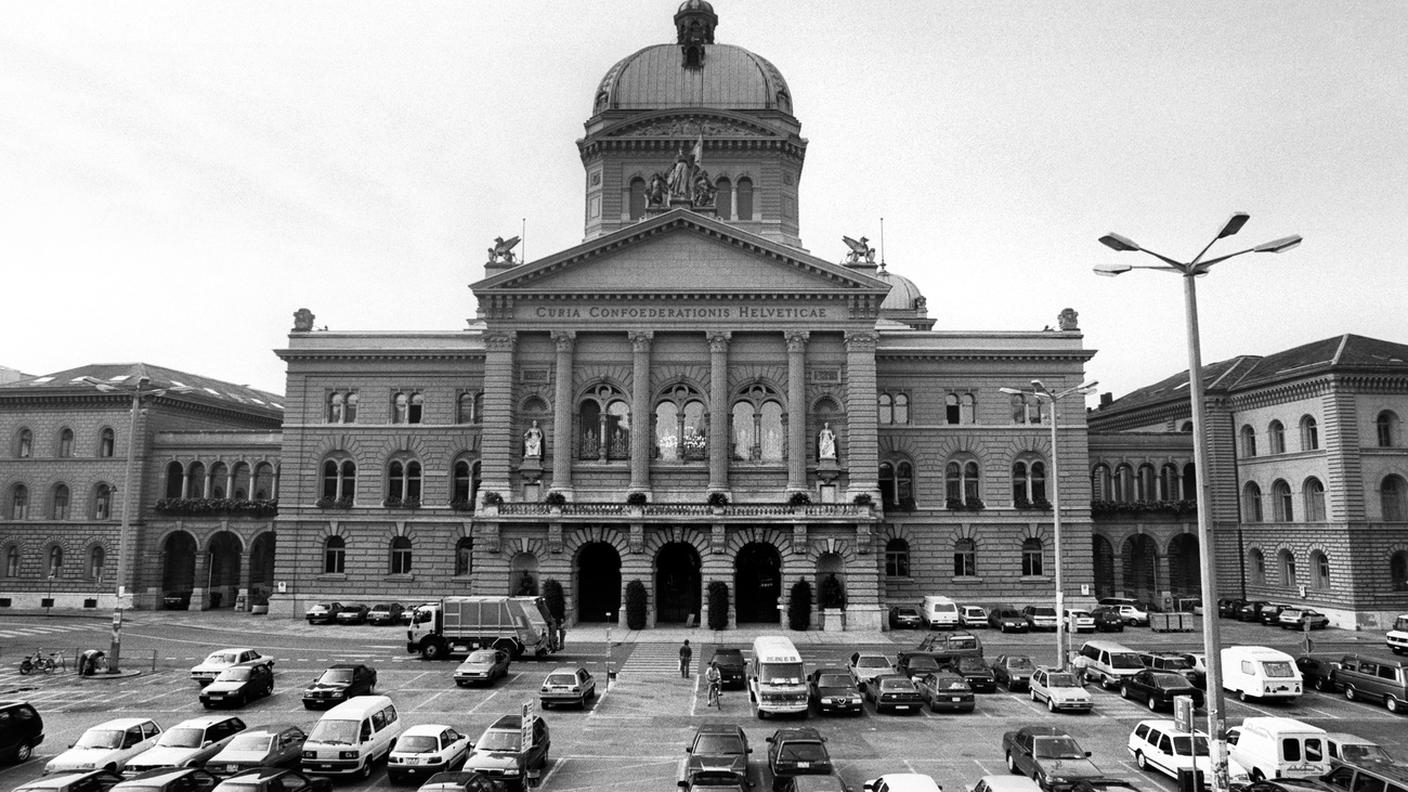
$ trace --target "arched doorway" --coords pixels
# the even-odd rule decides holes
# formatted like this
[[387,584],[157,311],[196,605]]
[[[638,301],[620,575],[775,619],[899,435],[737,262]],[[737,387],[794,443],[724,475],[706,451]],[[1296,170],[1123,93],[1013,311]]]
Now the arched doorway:
[[162,577],[162,596],[175,595],[189,596],[194,586],[196,550],[197,545],[193,536],[185,531],[176,531],[166,537],[162,544],[161,555]]
[[1169,587],[1174,598],[1201,596],[1200,564],[1200,557],[1198,541],[1196,534],[1186,533],[1177,535],[1170,543],[1168,549]]
[[663,546],[655,560],[655,585],[656,623],[684,623],[692,620],[698,624],[701,605],[701,559],[693,546],[683,542],[671,542]]
[[1114,553],[1112,545],[1106,537],[1097,534],[1092,536],[1093,578],[1094,588],[1097,598],[1111,597],[1115,595],[1117,587],[1114,572]]
[[274,580],[275,534],[270,530],[258,535],[253,542],[249,557],[250,575],[249,601],[251,605],[267,604],[268,597],[272,592]]
[[618,614],[621,606],[621,559],[617,549],[607,542],[596,541],[583,545],[576,557],[576,617],[578,622],[604,622]]
[[[813,585],[813,596],[818,608],[827,608],[844,607],[846,599],[846,586],[845,561],[839,553],[829,552],[818,557],[816,579]],[[839,603],[828,602],[828,597],[839,596]],[[835,583],[828,582],[835,577]]]
[[771,544],[756,542],[746,545],[739,551],[735,561],[734,590],[736,594],[736,622],[741,623],[778,623],[780,618],[777,607],[780,595],[781,579],[780,569],[781,563],[778,551]]
[[518,596],[537,595],[539,591],[538,570],[538,559],[533,553],[521,552],[511,558],[510,565],[509,585],[507,594],[511,596]]
[[1124,541],[1121,551],[1124,570],[1123,586],[1125,595],[1151,604],[1159,601],[1157,590],[1157,548],[1153,538],[1143,534],[1137,534]]
[[240,584],[242,565],[242,544],[236,535],[228,531],[223,531],[216,534],[209,540],[207,555],[207,580],[203,581],[207,587],[209,608],[233,608],[235,601],[235,597]]

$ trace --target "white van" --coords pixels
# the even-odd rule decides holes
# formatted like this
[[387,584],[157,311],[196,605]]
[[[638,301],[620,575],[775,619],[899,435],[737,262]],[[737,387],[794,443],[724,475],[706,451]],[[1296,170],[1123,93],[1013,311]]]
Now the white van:
[[1327,747],[1326,731],[1295,719],[1282,717],[1249,717],[1244,719],[1242,726],[1229,729],[1230,758],[1246,768],[1252,780],[1286,777],[1307,778],[1320,776],[1330,771],[1330,764]]
[[330,709],[320,718],[304,742],[301,765],[303,770],[311,774],[337,776],[360,775],[363,779],[370,776],[376,762],[387,758],[402,728],[395,706],[387,696],[373,695],[353,698]]
[[1121,644],[1112,641],[1098,640],[1091,640],[1085,642],[1071,659],[1072,666],[1082,674],[1085,681],[1097,681],[1105,689],[1118,688],[1123,681],[1143,670],[1144,666],[1137,653]]
[[1294,659],[1290,655],[1267,647],[1255,646],[1232,646],[1221,649],[1222,675],[1222,686],[1224,690],[1236,692],[1241,700],[1245,701],[1249,698],[1268,698],[1293,699],[1300,696],[1303,690],[1303,679]]
[[958,605],[949,597],[931,595],[923,598],[921,609],[921,615],[927,625],[932,629],[956,629],[960,623],[960,615]]
[[809,701],[802,660],[790,639],[780,636],[760,636],[753,642],[753,656],[750,663],[748,679],[750,698],[756,703],[758,719],[765,719],[770,713],[796,714],[807,715]]

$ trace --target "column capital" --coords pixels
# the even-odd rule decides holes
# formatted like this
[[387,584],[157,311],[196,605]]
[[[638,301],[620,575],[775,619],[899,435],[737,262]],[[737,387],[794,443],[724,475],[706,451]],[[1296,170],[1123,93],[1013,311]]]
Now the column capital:
[[551,331],[551,337],[558,352],[569,352],[573,350],[575,342],[575,331]]
[[513,352],[516,345],[517,333],[514,331],[498,331],[484,334],[484,339],[487,351],[494,352]]
[[718,354],[726,352],[731,339],[731,331],[709,331],[707,335],[708,342],[711,353]]
[[804,352],[809,336],[809,331],[788,331],[785,336],[788,350],[789,353],[797,353]]
[[875,333],[866,331],[855,332],[847,331],[844,340],[848,352],[874,352],[876,348],[878,338]]
[[653,331],[632,331],[627,334],[634,353],[642,353],[649,352],[653,341]]

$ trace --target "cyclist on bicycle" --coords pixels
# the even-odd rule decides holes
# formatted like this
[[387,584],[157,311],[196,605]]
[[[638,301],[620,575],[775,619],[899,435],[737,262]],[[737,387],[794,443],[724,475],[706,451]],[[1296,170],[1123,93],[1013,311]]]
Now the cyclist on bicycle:
[[708,704],[713,705],[720,705],[721,697],[721,675],[716,661],[711,660],[705,674],[705,678],[708,688]]

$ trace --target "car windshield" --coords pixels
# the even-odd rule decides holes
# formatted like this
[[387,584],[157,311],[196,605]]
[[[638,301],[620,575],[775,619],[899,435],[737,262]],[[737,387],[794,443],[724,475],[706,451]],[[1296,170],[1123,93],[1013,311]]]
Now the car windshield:
[[268,751],[275,736],[265,733],[263,734],[248,734],[236,736],[227,746],[227,750],[234,751]]
[[1346,744],[1340,747],[1341,758],[1351,762],[1372,761],[1391,763],[1395,761],[1387,751],[1377,744]]
[[480,740],[475,746],[477,750],[515,752],[519,751],[521,746],[521,732],[517,731],[496,730],[487,732],[481,736]]
[[218,652],[210,654],[203,663],[214,665],[226,665],[235,663],[238,657],[233,653]]
[[1009,658],[1006,663],[1006,667],[1011,671],[1032,671],[1035,667],[1031,660],[1025,657],[1019,657],[1017,658]]
[[308,737],[308,742],[321,743],[337,743],[352,744],[357,736],[359,729],[359,720],[334,720],[325,718],[319,720]]
[[851,683],[851,679],[848,675],[838,674],[823,674],[818,677],[817,683],[818,687],[849,687]]
[[1055,759],[1079,759],[1084,758],[1084,753],[1073,739],[1068,737],[1036,738],[1033,753],[1036,758]]
[[1180,656],[1175,657],[1171,656],[1159,657],[1159,662],[1164,668],[1171,669],[1192,669],[1192,663],[1188,658]]
[[434,736],[426,735],[402,736],[396,743],[395,751],[399,753],[433,753],[439,749],[438,739]]
[[978,672],[988,672],[987,668],[980,658],[969,656],[962,656],[957,659],[956,666],[960,671],[969,673]]
[[909,659],[908,667],[911,674],[936,670],[939,668],[938,662],[932,657],[920,655]]
[[1049,617],[1055,617],[1055,612],[1054,608],[1048,607],[1034,607],[1031,612],[1034,616]]
[[164,732],[158,740],[157,744],[165,747],[196,748],[201,746],[204,736],[204,728],[177,727]]
[[497,652],[494,650],[478,650],[471,653],[467,658],[466,662],[477,663],[491,663],[496,660]]
[[1139,669],[1144,667],[1138,656],[1130,652],[1111,652],[1111,667],[1117,669]]
[[120,746],[124,735],[124,730],[102,729],[93,729],[84,733],[75,744],[75,747],[86,748],[115,748]]
[[696,738],[693,753],[697,755],[731,755],[744,753],[744,747],[742,741],[736,734],[701,734]]
[[821,743],[811,742],[786,742],[779,752],[779,759],[793,761],[818,762],[828,758],[824,748]]
[[913,684],[908,678],[902,677],[892,677],[879,680],[881,690],[894,690],[913,689]]
[[1172,738],[1174,753],[1181,756],[1191,756],[1190,745],[1192,750],[1196,750],[1196,755],[1201,756],[1205,756],[1209,755],[1208,739],[1203,736],[1197,736],[1195,740],[1188,736],[1177,736]]
[[803,666],[801,662],[792,663],[786,662],[768,663],[761,664],[759,677],[762,684],[800,684],[804,677]]
[[1294,669],[1291,663],[1286,661],[1262,661],[1263,668],[1267,677],[1290,677],[1294,676]]
[[1073,675],[1068,673],[1055,673],[1047,675],[1047,687],[1079,687]]
[[575,675],[571,673],[556,673],[548,675],[544,684],[566,686],[576,685],[577,680]]
[[1190,685],[1183,676],[1173,673],[1157,673],[1152,675],[1154,686],[1161,688],[1186,688]]
[[1408,616],[1400,616],[1396,618],[1393,628],[1394,631],[1408,631]]
[[353,669],[338,668],[334,669],[326,669],[317,681],[324,684],[343,684],[350,683],[353,678]]
[[237,681],[245,681],[249,679],[251,672],[250,667],[232,667],[223,671],[216,677],[216,681],[226,682]]
[[890,664],[887,658],[880,656],[863,656],[859,657],[855,664],[857,668],[866,669],[885,668],[889,668]]
[[960,677],[953,677],[942,677],[938,678],[938,683],[950,689],[967,689],[968,685],[967,681]]

